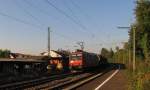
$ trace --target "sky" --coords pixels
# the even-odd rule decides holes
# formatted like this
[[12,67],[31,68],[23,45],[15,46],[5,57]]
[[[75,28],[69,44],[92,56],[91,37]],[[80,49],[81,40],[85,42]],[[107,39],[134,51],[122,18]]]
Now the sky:
[[0,49],[9,49],[13,52],[16,52],[30,54],[38,54],[42,52],[47,51],[47,30],[50,26],[51,34],[50,38],[51,45],[51,49],[55,50],[59,49],[72,50],[79,48],[79,47],[76,43],[82,40],[85,44],[85,50],[88,51],[98,53],[102,47],[108,48],[114,48],[117,46],[121,46],[123,41],[124,42],[128,41],[128,30],[123,30],[116,28],[119,26],[130,26],[134,22],[134,18],[135,0],[1,0],[0,7]]

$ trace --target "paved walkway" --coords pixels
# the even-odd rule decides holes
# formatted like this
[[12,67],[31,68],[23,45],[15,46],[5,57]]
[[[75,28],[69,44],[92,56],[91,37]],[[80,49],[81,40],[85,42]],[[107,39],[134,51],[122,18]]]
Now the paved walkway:
[[[119,72],[113,76],[110,80],[103,85],[102,86],[99,90],[127,90],[127,80],[123,72],[123,70],[119,70]],[[76,89],[77,90],[95,90],[95,88],[96,88],[100,85],[109,77],[117,70],[113,70],[96,79]]]
[[100,90],[127,90],[127,80],[124,73],[123,74],[123,70],[120,71],[112,78],[104,85],[102,87]]

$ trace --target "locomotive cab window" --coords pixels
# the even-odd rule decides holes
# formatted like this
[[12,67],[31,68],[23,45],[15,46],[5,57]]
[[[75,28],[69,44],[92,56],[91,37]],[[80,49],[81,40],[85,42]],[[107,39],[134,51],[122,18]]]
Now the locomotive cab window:
[[82,54],[75,54],[71,55],[71,60],[81,60],[81,58]]

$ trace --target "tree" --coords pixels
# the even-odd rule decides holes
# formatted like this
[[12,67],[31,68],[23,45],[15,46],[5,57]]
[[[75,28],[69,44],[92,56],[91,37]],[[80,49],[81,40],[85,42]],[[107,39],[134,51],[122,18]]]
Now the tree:
[[0,58],[9,58],[9,54],[11,53],[10,50],[6,50],[8,49],[4,50],[0,49]]
[[144,56],[147,61],[150,56],[150,0],[138,0],[137,3],[135,11],[136,18],[136,22],[132,25],[131,26],[131,30],[129,31],[129,35],[130,39],[129,40],[130,44],[130,48],[132,49],[133,43],[132,44],[133,40],[133,30],[135,30],[135,32],[136,38],[135,36],[136,44],[136,56],[142,57]]
[[117,51],[119,51],[119,47],[117,45],[116,50]]
[[111,47],[109,54],[109,58],[113,58],[114,52]]
[[108,58],[109,54],[109,52],[106,48],[102,48],[101,53],[102,56],[106,58]]
[[114,52],[111,47],[110,51],[109,49],[108,51],[106,48],[102,48],[101,52],[101,56],[107,59],[108,60],[110,61],[108,62],[113,62],[113,58]]

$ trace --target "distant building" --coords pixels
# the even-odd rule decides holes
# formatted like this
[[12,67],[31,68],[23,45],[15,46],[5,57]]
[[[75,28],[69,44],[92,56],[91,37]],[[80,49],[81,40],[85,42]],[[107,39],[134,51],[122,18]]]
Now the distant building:
[[30,56],[28,55],[27,55],[19,53],[10,53],[10,55],[9,55],[11,59],[20,58],[28,58]]
[[[63,56],[56,51],[52,50],[50,52],[50,56],[54,58],[59,57],[59,58]],[[48,52],[44,52],[40,54],[43,56],[48,56]]]
[[[58,51],[51,50],[50,53],[51,60],[50,58],[49,63],[51,66],[52,64],[52,68],[55,69],[59,70],[63,69],[64,71],[67,70],[68,70],[69,65],[68,67],[69,63],[69,53],[68,55],[67,51],[62,51],[64,50]],[[44,52],[40,54],[43,56],[48,56],[48,52]]]
[[14,59],[40,59],[44,56],[38,56],[26,54],[18,53],[10,53],[9,58]]

